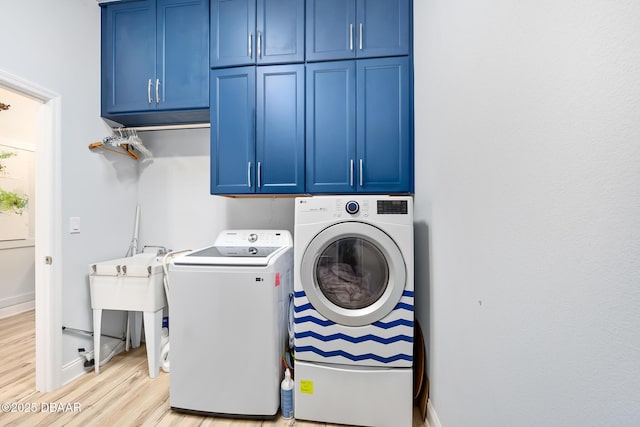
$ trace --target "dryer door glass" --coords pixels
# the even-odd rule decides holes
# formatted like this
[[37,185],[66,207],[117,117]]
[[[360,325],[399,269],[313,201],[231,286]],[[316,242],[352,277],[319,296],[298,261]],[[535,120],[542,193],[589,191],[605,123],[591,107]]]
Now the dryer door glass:
[[359,309],[369,306],[380,298],[387,287],[389,279],[389,267],[384,256],[378,248],[368,241],[361,238],[351,237],[337,240],[329,245],[319,256],[316,271],[316,278],[319,288],[329,301],[338,306],[349,309]]
[[309,301],[315,310],[327,319],[336,323],[349,326],[359,326],[368,325],[380,320],[392,312],[402,297],[406,285],[407,273],[402,253],[396,243],[383,231],[372,225],[354,221],[348,221],[332,225],[319,232],[308,245],[302,257],[299,270],[300,283]]

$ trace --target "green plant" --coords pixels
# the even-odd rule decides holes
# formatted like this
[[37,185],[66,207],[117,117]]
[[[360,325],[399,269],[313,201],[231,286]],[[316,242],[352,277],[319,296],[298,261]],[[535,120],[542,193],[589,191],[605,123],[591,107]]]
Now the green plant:
[[[0,160],[3,160],[17,155],[17,153],[13,152],[0,152]],[[0,172],[3,172],[6,168],[6,167],[1,161],[0,163]]]
[[13,212],[20,215],[24,212],[28,205],[28,195],[20,195],[16,193],[7,191],[0,189],[0,213],[7,212]]
[[13,152],[1,152],[0,155],[0,159],[6,159],[17,155],[17,153]]

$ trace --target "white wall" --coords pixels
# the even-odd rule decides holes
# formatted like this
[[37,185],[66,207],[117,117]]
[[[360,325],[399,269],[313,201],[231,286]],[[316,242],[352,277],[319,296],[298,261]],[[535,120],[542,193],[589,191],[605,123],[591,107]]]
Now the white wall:
[[[63,326],[92,330],[88,283],[88,264],[124,255],[131,239],[137,194],[137,163],[122,156],[90,152],[87,147],[91,142],[98,141],[110,133],[100,116],[100,9],[94,0],[60,0],[55,2],[44,0],[6,0],[2,2],[0,49],[0,69],[60,95],[62,106],[62,224],[62,259],[56,260],[62,267],[63,293]],[[91,340],[64,333],[62,362],[65,364],[77,357],[76,347],[91,347]],[[109,333],[121,333],[122,317],[106,315],[104,329]],[[77,216],[81,218],[81,234],[68,234],[68,218]]]
[[640,197],[640,3],[636,1],[566,0],[509,1],[499,0],[415,0],[415,51],[416,163],[416,217],[426,230],[418,257],[429,264],[418,269],[419,286],[425,286],[428,312],[418,313],[429,334],[428,370],[431,382],[431,401],[443,426],[628,426],[640,424]]
[[[18,313],[32,306],[35,296],[35,283],[34,248],[33,241],[31,240],[24,246],[13,244],[9,247],[0,246],[0,270],[2,277],[0,280],[0,318]],[[19,307],[15,307],[19,304],[26,304]]]
[[209,155],[210,129],[187,130],[140,133],[141,139],[152,152],[153,157],[140,163],[140,171],[138,191],[141,209],[140,245],[160,245],[174,250],[195,249],[213,244],[219,232],[225,229],[256,228],[293,230],[293,198],[232,198],[210,195]]

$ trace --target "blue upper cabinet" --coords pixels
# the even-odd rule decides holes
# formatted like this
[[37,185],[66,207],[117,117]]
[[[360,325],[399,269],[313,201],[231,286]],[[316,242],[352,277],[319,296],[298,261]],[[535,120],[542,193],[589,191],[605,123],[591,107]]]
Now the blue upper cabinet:
[[403,55],[409,55],[410,11],[409,0],[306,0],[306,60],[311,61]]
[[304,61],[304,0],[257,0],[257,18],[256,29],[257,33],[256,44],[256,56],[258,65],[282,63],[298,63]]
[[209,90],[208,55],[209,45],[208,0],[157,0],[157,51],[156,86],[155,101],[158,108],[169,110],[196,108],[209,108]]
[[273,194],[284,193],[295,194],[304,192],[304,64],[257,67],[252,66],[211,70],[211,194],[243,194],[262,193]]
[[211,141],[210,162],[211,194],[244,194],[255,193],[255,66],[245,67],[211,70],[211,92],[210,94],[211,104],[210,115],[211,131],[210,135]]
[[348,61],[325,62],[307,65],[306,152],[307,193],[349,193],[354,192],[377,193],[411,193],[413,171],[411,159],[411,109],[408,56]]
[[306,74],[306,187],[308,193],[348,193],[356,190],[355,182],[356,140],[356,70],[355,61],[339,61],[308,64]]
[[313,61],[355,58],[357,37],[356,32],[356,0],[306,0],[306,57],[308,61]]
[[212,68],[256,64],[261,65],[283,63],[304,62],[304,0],[211,0],[211,64]]
[[304,127],[305,69],[303,64],[285,65],[257,67],[256,118],[256,158],[257,162],[256,179],[256,191],[263,193],[304,193]]
[[106,114],[136,111],[143,111],[155,107],[152,97],[152,86],[155,82],[156,60],[156,11],[154,2],[145,1],[130,3],[114,3],[102,8],[102,114]]
[[255,0],[211,0],[211,27],[210,58],[212,67],[222,67],[255,64],[255,27],[256,13]]
[[377,57],[382,56],[409,55],[409,41],[410,15],[409,0],[357,0],[357,12],[358,34],[356,50],[358,57]]
[[102,49],[101,53],[102,67],[102,116],[126,125],[196,122],[207,122],[209,113],[208,84],[209,23],[208,18],[209,2],[205,0],[145,0],[141,1],[102,4]]
[[399,193],[412,191],[413,171],[411,158],[412,152],[410,83],[409,78],[409,61],[407,57],[372,59],[357,61],[357,168],[358,172],[357,185],[358,191],[373,193]]

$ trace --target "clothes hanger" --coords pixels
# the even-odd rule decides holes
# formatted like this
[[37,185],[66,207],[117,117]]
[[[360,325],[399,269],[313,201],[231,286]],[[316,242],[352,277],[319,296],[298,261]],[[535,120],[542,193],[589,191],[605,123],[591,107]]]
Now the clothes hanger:
[[116,153],[117,154],[123,155],[134,158],[135,160],[139,160],[139,156],[131,149],[131,147],[126,144],[120,144],[121,149],[116,148],[112,148],[109,146],[107,146],[101,142],[95,142],[88,145],[89,150],[99,149],[97,148],[104,150]]
[[139,160],[139,156],[135,152],[132,147],[128,142],[129,138],[125,136],[122,129],[119,128],[114,131],[114,135],[104,138],[103,141],[95,142],[89,145],[89,149],[92,150],[100,148],[101,149],[112,152],[130,157],[136,160]]

